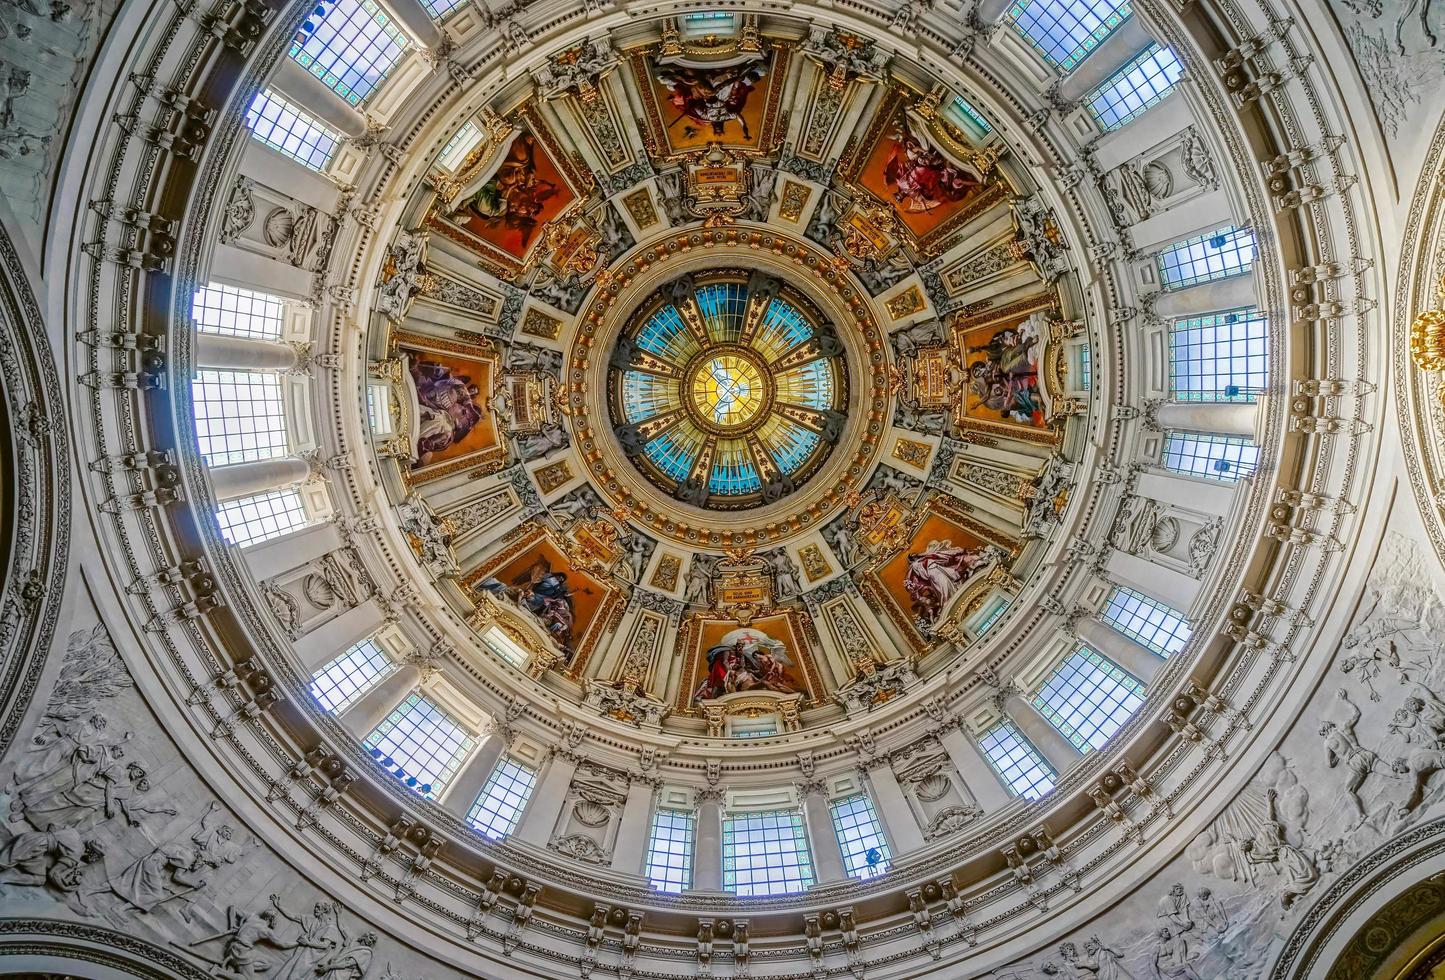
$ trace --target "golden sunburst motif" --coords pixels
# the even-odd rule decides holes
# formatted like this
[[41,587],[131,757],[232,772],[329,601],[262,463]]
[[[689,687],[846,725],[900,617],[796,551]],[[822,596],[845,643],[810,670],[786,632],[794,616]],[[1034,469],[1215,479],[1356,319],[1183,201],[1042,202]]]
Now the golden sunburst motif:
[[711,509],[737,510],[772,502],[810,477],[827,457],[842,431],[847,394],[847,373],[837,332],[804,297],[777,280],[740,271],[681,277],[655,291],[637,310],[609,357],[609,398],[614,430],[626,454],[650,481],[683,501]]

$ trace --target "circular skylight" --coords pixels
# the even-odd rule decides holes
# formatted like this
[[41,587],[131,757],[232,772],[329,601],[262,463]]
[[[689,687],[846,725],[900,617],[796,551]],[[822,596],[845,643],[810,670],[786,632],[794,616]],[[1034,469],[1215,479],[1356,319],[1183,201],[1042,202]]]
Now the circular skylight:
[[739,272],[679,277],[654,292],[631,319],[609,356],[609,397],[614,431],[625,452],[645,478],[680,500],[711,509],[732,510],[767,504],[796,489],[818,469],[841,433],[848,378],[838,334],[807,301],[776,280]]

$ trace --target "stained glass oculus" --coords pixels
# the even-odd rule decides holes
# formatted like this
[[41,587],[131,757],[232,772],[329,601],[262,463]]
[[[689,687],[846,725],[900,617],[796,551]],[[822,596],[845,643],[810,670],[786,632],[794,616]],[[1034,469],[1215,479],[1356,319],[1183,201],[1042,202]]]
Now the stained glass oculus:
[[770,503],[793,491],[816,472],[842,434],[849,386],[844,351],[836,330],[804,296],[776,279],[736,269],[677,278],[652,294],[633,316],[609,355],[609,407],[613,429],[622,449],[646,478],[677,499],[714,510],[739,510]]

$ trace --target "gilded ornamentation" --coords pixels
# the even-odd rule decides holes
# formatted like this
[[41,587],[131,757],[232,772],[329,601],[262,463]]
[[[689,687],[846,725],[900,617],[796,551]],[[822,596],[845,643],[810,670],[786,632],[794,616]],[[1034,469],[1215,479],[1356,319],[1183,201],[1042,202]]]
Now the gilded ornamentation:
[[783,186],[779,208],[779,217],[787,221],[795,223],[799,221],[803,210],[811,197],[812,191],[808,185],[795,181],[785,179]]
[[833,569],[820,548],[815,544],[809,544],[800,549],[799,556],[804,572],[809,582],[815,582],[832,573]]
[[681,569],[681,561],[679,557],[670,553],[664,553],[659,560],[658,564],[651,577],[649,584],[654,587],[670,592],[676,589]]
[[642,188],[625,195],[622,200],[629,214],[640,229],[647,229],[658,222],[658,216],[648,188]]
[[919,469],[923,469],[929,457],[930,447],[925,443],[899,437],[895,443],[892,453],[892,457],[906,464]]
[[519,330],[522,334],[550,340],[558,339],[563,325],[562,321],[535,308],[527,309],[522,319]]
[[888,300],[885,305],[888,314],[895,320],[900,320],[911,315],[922,311],[925,307],[925,300],[921,290],[918,286],[914,285]]
[[[1416,366],[1425,371],[1438,371],[1445,367],[1445,310],[1433,309],[1422,312],[1412,323],[1409,336],[1410,354]],[[1445,304],[1445,278],[1442,279],[1438,287],[1438,298]]]
[[534,474],[539,491],[543,494],[549,494],[574,478],[568,459],[562,459],[539,468]]

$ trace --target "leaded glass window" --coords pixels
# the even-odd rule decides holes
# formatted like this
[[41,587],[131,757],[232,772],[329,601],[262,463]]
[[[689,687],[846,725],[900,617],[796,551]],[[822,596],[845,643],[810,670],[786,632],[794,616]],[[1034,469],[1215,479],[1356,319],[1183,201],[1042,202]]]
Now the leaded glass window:
[[358,105],[370,95],[404,55],[408,45],[405,37],[386,12],[373,0],[319,0],[293,39],[290,56],[350,104]]
[[280,297],[257,291],[216,283],[211,283],[197,290],[193,298],[192,315],[199,332],[261,340],[276,340],[283,334],[285,309],[284,302]]
[[1192,629],[1188,621],[1176,610],[1142,593],[1123,587],[1116,587],[1110,595],[1101,614],[1101,619],[1117,631],[1145,646],[1162,657],[1167,657],[1184,649],[1191,635]]
[[315,117],[277,93],[268,89],[258,94],[248,109],[246,121],[255,139],[313,170],[321,172],[325,170],[341,141],[340,133],[318,121]]
[[217,507],[216,518],[223,537],[231,544],[240,547],[255,545],[306,526],[309,522],[300,493],[294,489],[270,491],[224,501]]
[[192,385],[193,404],[199,449],[208,464],[213,466],[278,457],[288,453],[287,428],[283,405],[280,377],[272,373],[237,370],[202,369],[197,372]]
[[1221,280],[1249,272],[1257,256],[1256,237],[1250,229],[1228,226],[1192,239],[1176,243],[1159,254],[1158,265],[1162,283],[1165,289],[1181,288],[1206,282]]
[[846,872],[852,877],[866,879],[882,875],[887,871],[891,855],[887,840],[870,798],[865,792],[832,802],[830,809],[834,829]]
[[1052,790],[1057,774],[1053,768],[1009,719],[1003,719],[980,738],[980,749],[1011,793],[1032,800],[1037,800]]
[[992,132],[992,126],[972,104],[961,96],[955,96],[952,104],[954,109],[958,114],[976,127],[982,134],[986,135]]
[[1241,436],[1181,431],[1166,432],[1161,457],[1161,465],[1170,471],[1226,482],[1235,482],[1255,472],[1259,459],[1259,447]]
[[1208,402],[1255,402],[1268,383],[1268,324],[1266,316],[1259,310],[1247,308],[1175,320],[1170,331],[1170,397],[1177,401]]
[[1183,74],[1183,66],[1168,47],[1155,44],[1139,54],[1093,93],[1088,103],[1090,112],[1102,128],[1107,131],[1119,128],[1165,98]]
[[422,0],[423,5],[434,20],[441,21],[452,11],[461,5],[465,0]]
[[316,671],[309,686],[312,696],[330,713],[339,714],[359,699],[378,682],[397,668],[373,637],[357,643]]
[[801,812],[795,809],[733,814],[723,820],[723,867],[724,889],[740,896],[771,895],[803,891],[814,883],[814,874]]
[[537,774],[533,769],[508,758],[499,762],[469,811],[467,822],[486,837],[500,839],[512,833],[519,822],[535,785]]
[[468,120],[446,144],[438,157],[438,164],[449,171],[455,171],[470,152],[482,139],[482,132],[474,122]]
[[363,743],[380,765],[411,790],[428,799],[437,798],[475,744],[475,739],[460,723],[424,694],[413,692],[392,710],[388,716],[366,738]]
[[1023,36],[1047,62],[1063,73],[1071,71],[1105,38],[1133,13],[1129,0],[1015,0],[1008,10],[1007,16]]
[[650,831],[644,873],[657,891],[679,893],[691,887],[696,830],[696,818],[693,812],[659,807],[654,815]]
[[1033,705],[1076,747],[1084,752],[1102,747],[1132,716],[1144,702],[1144,684],[1097,652],[1085,646],[1078,649],[1053,671],[1033,699]]

